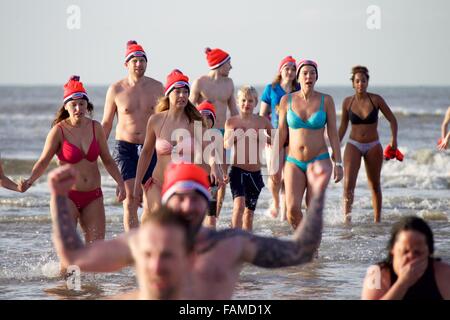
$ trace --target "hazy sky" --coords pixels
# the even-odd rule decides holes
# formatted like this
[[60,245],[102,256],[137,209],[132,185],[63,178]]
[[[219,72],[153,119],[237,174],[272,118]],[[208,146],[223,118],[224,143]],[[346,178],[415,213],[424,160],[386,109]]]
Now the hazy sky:
[[[450,29],[450,0],[371,0],[312,1],[294,0],[231,0],[225,1],[203,0],[126,1],[38,0],[0,1],[0,39],[2,49],[0,53],[0,84],[53,84],[62,85],[71,74],[79,74],[86,85],[109,84],[127,75],[123,62],[126,40],[134,39],[143,45],[149,58],[147,75],[164,82],[167,74],[174,68],[179,68],[193,79],[208,71],[204,51],[206,46],[222,48],[231,54],[233,69],[230,75],[237,84],[261,85],[270,82],[276,73],[279,61],[288,54],[298,58],[311,58],[319,63],[319,83],[326,85],[351,85],[348,79],[351,67],[357,63],[369,67],[372,85],[450,85],[450,42],[448,36]],[[72,4],[80,8],[80,29],[69,29],[66,23],[76,21],[67,10]],[[379,21],[375,11],[366,12],[372,4],[380,9]],[[367,20],[376,26],[378,22],[381,29],[368,29]]]

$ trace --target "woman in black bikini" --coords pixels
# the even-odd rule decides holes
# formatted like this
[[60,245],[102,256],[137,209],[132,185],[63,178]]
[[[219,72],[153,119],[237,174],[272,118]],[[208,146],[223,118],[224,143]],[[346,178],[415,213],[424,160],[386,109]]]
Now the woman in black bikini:
[[352,68],[352,75],[351,80],[355,91],[355,95],[344,99],[342,109],[342,113],[341,122],[339,130],[339,138],[341,142],[347,130],[349,120],[352,123],[350,135],[345,148],[344,157],[344,212],[345,222],[351,222],[351,210],[354,197],[354,191],[362,157],[363,156],[370,189],[372,194],[372,205],[374,209],[374,220],[376,223],[380,222],[382,202],[382,194],[380,184],[380,176],[383,159],[383,151],[380,143],[377,129],[378,121],[378,112],[381,111],[390,124],[392,135],[391,143],[390,144],[393,149],[397,149],[397,121],[394,115],[382,97],[376,94],[367,92],[369,77],[369,73],[367,68],[362,66],[356,66]]

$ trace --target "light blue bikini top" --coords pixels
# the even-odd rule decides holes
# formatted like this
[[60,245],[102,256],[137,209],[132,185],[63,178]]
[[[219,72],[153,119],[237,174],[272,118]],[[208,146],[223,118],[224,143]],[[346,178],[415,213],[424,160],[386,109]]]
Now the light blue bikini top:
[[315,130],[324,128],[326,123],[327,117],[326,113],[324,110],[324,94],[321,98],[321,103],[318,111],[313,114],[305,121],[296,114],[292,109],[292,96],[293,95],[289,94],[289,106],[287,114],[287,121],[288,127],[294,129],[298,129],[302,128]]

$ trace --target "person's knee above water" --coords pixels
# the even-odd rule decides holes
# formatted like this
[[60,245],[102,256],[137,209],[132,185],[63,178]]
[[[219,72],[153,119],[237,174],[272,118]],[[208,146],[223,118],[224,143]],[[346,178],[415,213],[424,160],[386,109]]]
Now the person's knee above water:
[[393,226],[387,248],[387,258],[382,262],[369,268],[364,281],[362,295],[362,299],[381,300],[450,300],[450,265],[441,261],[434,256],[434,242],[432,230],[424,220],[414,216],[403,218]]

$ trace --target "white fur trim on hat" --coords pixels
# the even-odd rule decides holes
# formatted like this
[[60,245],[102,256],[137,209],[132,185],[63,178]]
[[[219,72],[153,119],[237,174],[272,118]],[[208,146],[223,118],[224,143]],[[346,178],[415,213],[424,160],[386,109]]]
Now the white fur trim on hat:
[[179,181],[177,182],[168,189],[166,191],[162,196],[162,204],[165,204],[173,194],[177,193],[177,192],[193,190],[200,192],[209,201],[211,200],[210,191],[201,184],[190,180],[186,180],[184,181]]
[[178,81],[174,83],[165,91],[165,96],[166,96],[170,93],[173,88],[188,87],[186,88],[190,89],[189,83],[184,81]]
[[224,60],[217,64],[209,67],[210,70],[213,70],[218,68],[227,62],[231,59],[231,56],[229,55],[228,54],[227,58],[224,59]]

